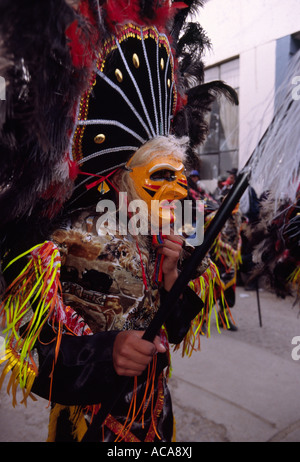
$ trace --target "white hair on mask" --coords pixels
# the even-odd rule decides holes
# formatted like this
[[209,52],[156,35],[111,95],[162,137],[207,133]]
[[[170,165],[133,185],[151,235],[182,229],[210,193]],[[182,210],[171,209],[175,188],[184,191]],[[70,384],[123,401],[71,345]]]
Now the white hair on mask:
[[165,136],[159,136],[154,138],[146,143],[138,149],[128,162],[130,165],[130,167],[141,165],[149,160],[150,155],[153,158],[161,156],[162,153],[172,155],[176,159],[180,160],[184,163],[186,156],[186,149],[189,141],[188,137],[178,138],[171,135],[167,137]]
[[171,135],[169,136],[159,136],[152,139],[140,147],[132,156],[123,169],[122,169],[115,175],[113,180],[119,191],[126,191],[130,201],[139,198],[135,189],[133,181],[129,174],[130,169],[141,165],[148,162],[150,157],[155,158],[155,157],[159,158],[163,154],[173,155],[174,159],[179,160],[184,164],[186,157],[186,151],[189,141],[188,137],[177,138]]

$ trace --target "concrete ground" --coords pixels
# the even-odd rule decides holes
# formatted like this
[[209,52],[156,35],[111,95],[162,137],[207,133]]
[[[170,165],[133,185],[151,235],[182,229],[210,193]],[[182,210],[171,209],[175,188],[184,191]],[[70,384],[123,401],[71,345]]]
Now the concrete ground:
[[231,311],[238,328],[238,332],[222,331],[220,335],[214,325],[210,338],[202,337],[200,352],[194,352],[191,358],[182,358],[180,352],[173,356],[173,373],[169,383],[173,397],[175,417],[177,422],[177,441],[206,442],[300,442],[300,361],[292,360],[292,339],[300,334],[300,320],[298,316],[299,306],[292,308],[293,298],[283,300],[268,292],[260,289],[259,294],[261,309],[262,328],[260,327],[256,292],[249,292],[238,286],[236,306]]
[[[292,360],[292,339],[300,334],[300,320],[298,316],[299,306],[292,308],[293,298],[282,300],[264,290],[259,290],[262,318],[262,328],[259,323],[256,292],[246,292],[242,286],[237,288],[237,301],[232,313],[238,328],[237,332],[223,331],[219,334],[213,323],[210,338],[201,337],[201,351],[193,353],[191,358],[182,358],[179,352],[172,356],[173,373],[169,383],[173,398],[174,411],[177,424],[177,442],[300,442],[300,361]],[[0,394],[0,442],[42,442],[46,440],[48,415],[47,402],[39,398],[37,402],[29,402],[27,408],[20,405],[13,409],[10,403],[10,399],[4,386]]]

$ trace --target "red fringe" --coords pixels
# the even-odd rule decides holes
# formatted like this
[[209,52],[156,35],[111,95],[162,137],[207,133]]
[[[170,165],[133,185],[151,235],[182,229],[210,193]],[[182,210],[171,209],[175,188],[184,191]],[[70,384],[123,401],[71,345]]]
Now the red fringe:
[[127,22],[132,22],[140,26],[146,25],[151,25],[156,26],[159,32],[165,32],[168,22],[176,13],[178,9],[186,8],[187,6],[184,2],[179,2],[174,5],[170,6],[169,2],[165,1],[163,6],[158,6],[155,12],[156,14],[154,18],[142,17],[140,9],[139,0],[108,0],[103,7],[107,14],[106,20],[112,32],[115,31],[115,27],[118,25],[123,25]]

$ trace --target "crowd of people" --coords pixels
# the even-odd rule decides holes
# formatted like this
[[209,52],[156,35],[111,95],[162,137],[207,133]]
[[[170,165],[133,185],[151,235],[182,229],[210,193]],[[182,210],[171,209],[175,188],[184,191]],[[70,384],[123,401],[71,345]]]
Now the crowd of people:
[[[266,192],[258,197],[254,188],[249,185],[236,208],[220,233],[210,252],[210,258],[217,264],[224,293],[224,299],[219,301],[220,315],[222,318],[222,311],[235,306],[235,290],[237,285],[243,286],[247,290],[258,290],[260,282],[267,288],[283,298],[290,295],[295,296],[298,302],[300,293],[299,244],[299,234],[300,186],[298,190],[298,194],[295,203],[286,198],[281,201],[279,208],[275,213],[274,199],[270,193]],[[233,168],[218,178],[216,189],[211,194],[206,190],[199,171],[195,170],[191,171],[188,178],[189,192],[189,197],[193,202],[195,208],[197,200],[204,202],[205,222],[207,226],[231,188],[236,183],[238,168]],[[238,329],[229,316],[230,330],[234,331]]]

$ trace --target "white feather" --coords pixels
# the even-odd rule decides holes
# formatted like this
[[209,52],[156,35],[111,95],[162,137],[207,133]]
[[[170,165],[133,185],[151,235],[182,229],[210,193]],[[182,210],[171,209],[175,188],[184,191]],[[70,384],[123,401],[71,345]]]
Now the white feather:
[[291,60],[289,68],[287,69],[286,78],[278,90],[276,96],[278,103],[274,118],[264,137],[256,148],[249,164],[251,169],[251,176],[250,183],[255,189],[259,184],[259,189],[263,188],[264,191],[270,191],[275,199],[275,208],[277,208],[278,201],[284,197],[294,201],[299,184],[300,162],[300,100],[296,97],[295,76],[300,76],[300,50]]

